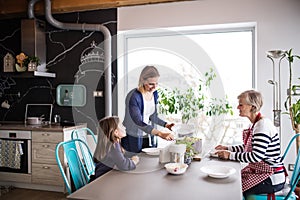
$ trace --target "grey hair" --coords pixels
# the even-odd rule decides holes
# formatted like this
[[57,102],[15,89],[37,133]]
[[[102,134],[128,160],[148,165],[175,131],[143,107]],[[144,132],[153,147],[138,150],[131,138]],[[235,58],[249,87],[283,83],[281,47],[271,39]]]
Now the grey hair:
[[247,104],[251,105],[252,107],[251,112],[256,113],[254,112],[259,112],[261,108],[263,105],[263,98],[261,93],[257,91],[253,90],[249,90],[242,92],[237,98],[239,99],[244,98]]

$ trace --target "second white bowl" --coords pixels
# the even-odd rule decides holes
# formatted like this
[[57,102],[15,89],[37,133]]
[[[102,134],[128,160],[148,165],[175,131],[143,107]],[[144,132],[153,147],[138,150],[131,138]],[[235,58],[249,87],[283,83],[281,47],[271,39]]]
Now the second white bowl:
[[169,173],[177,175],[185,173],[187,168],[188,168],[188,165],[184,163],[167,163],[169,164],[165,164],[165,166],[164,166]]

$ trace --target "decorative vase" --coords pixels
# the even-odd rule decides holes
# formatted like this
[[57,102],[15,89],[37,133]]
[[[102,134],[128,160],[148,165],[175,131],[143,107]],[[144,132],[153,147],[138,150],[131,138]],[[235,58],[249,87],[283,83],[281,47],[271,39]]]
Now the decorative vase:
[[21,66],[17,64],[15,64],[15,65],[17,72],[23,72],[27,70],[27,67],[26,67],[22,65]]
[[193,157],[189,155],[186,153],[185,152],[184,159],[184,163],[189,165],[189,163],[190,165],[193,159]]

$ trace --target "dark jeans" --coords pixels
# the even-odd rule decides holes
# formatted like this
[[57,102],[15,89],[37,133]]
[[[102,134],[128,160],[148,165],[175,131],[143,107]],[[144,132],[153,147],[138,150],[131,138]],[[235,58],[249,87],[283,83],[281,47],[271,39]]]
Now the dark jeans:
[[[142,148],[153,148],[157,147],[157,137],[152,135],[150,136],[151,138],[151,144],[149,140],[150,140],[149,137],[144,137],[143,139]],[[155,139],[155,143],[154,141]]]
[[[147,137],[140,137],[132,136],[128,134],[127,135],[127,136],[121,139],[121,144],[124,149],[129,152],[135,153],[139,153],[144,148],[157,147],[157,138],[156,136],[151,135],[152,140],[151,138],[152,143],[150,145],[149,142],[149,138]],[[156,142],[154,142],[155,140]]]
[[273,186],[270,178],[267,178],[267,179],[255,186],[249,189],[244,192],[243,191],[243,196],[245,197],[252,194],[266,194],[273,193],[279,191],[284,188],[284,183],[279,185]]

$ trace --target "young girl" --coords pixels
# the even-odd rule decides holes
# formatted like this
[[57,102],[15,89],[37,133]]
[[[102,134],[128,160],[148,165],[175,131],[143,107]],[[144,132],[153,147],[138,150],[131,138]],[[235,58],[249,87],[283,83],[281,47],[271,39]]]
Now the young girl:
[[99,129],[98,140],[96,148],[94,154],[93,158],[96,164],[95,175],[91,177],[91,181],[107,172],[116,167],[120,170],[126,171],[135,169],[136,165],[139,161],[139,157],[135,156],[130,158],[126,157],[124,151],[120,144],[120,139],[126,136],[126,130],[120,121],[119,117],[115,116],[107,117],[100,120],[99,123],[100,128]]

